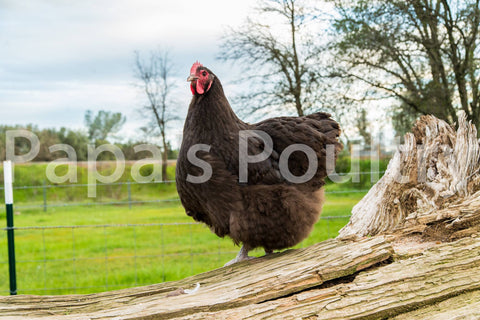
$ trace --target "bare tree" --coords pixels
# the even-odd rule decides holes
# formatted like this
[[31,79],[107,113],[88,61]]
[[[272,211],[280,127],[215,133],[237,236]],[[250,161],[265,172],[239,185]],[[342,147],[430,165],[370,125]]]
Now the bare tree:
[[[307,27],[314,19],[303,0],[265,0],[258,6],[256,19],[250,17],[240,29],[229,28],[224,36],[220,53],[218,58],[224,61],[233,61],[240,62],[246,72],[241,80],[250,82],[250,91],[241,95],[239,100],[243,109],[249,112],[278,110],[283,108],[295,112],[300,116],[304,115],[307,110],[318,108],[318,74],[315,69],[318,65],[317,52],[312,34]],[[273,27],[278,21],[280,25]],[[275,29],[278,34],[273,34]]]
[[139,53],[135,51],[135,76],[140,82],[140,86],[144,92],[148,101],[143,110],[153,117],[150,117],[151,121],[146,126],[141,129],[148,133],[158,132],[161,138],[163,150],[162,157],[162,177],[163,181],[168,181],[167,166],[169,146],[166,136],[167,132],[167,124],[172,121],[178,119],[173,110],[174,106],[174,102],[172,99],[172,90],[174,86],[172,79],[172,72],[173,64],[169,57],[169,52],[165,50],[162,51],[152,51],[148,59],[142,59]]
[[480,15],[479,0],[392,0],[364,1],[330,0],[336,5],[337,14],[334,24],[336,41],[333,47],[333,52],[337,59],[334,75],[357,80],[370,85],[369,91],[372,95],[394,97],[400,100],[410,113],[425,114],[432,114],[451,123],[457,122],[457,110],[463,110],[476,126],[480,126],[480,81],[479,66],[480,56],[479,45],[480,40],[479,33]]

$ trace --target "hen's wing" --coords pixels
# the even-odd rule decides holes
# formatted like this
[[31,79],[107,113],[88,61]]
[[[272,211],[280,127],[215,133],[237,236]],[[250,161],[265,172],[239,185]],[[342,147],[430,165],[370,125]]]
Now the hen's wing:
[[[333,146],[332,151],[336,154],[340,151],[342,147],[341,143],[337,139],[340,134],[340,129],[338,123],[332,119],[330,115],[325,113],[316,113],[311,115],[300,117],[281,117],[273,118],[251,125],[251,129],[264,132],[271,137],[273,144],[273,151],[270,157],[266,160],[261,162],[248,164],[248,184],[268,184],[283,183],[287,182],[285,176],[285,168],[280,171],[280,155],[284,152],[286,148],[293,145],[297,145],[295,149],[299,149],[298,145],[302,145],[314,151],[318,164],[317,169],[312,178],[304,184],[315,187],[320,187],[324,184],[323,179],[327,174],[326,165],[327,145]],[[301,151],[296,151],[291,153],[288,159],[288,171],[293,175],[298,177],[304,175],[308,170],[310,163],[305,153]],[[249,154],[253,155],[261,153],[265,147],[262,139],[256,138],[250,138],[248,146]]]

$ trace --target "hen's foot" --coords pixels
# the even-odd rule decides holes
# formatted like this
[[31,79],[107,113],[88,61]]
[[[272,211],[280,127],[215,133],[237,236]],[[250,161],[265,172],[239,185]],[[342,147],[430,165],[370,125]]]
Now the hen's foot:
[[226,263],[224,266],[228,266],[238,262],[255,258],[255,257],[248,256],[248,252],[249,250],[244,247],[246,246],[242,246],[242,247],[240,250],[240,251],[236,257],[236,258]]

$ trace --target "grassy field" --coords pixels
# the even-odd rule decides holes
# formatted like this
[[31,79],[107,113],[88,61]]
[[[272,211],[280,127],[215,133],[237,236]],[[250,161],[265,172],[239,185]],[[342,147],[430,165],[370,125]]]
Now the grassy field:
[[[125,200],[126,192],[125,186],[99,186],[98,199],[88,199],[83,195],[85,187],[48,188],[48,204],[58,204],[75,202],[83,205],[51,207],[45,213],[41,207],[30,208],[27,206],[42,204],[42,189],[15,190],[15,226],[21,229],[15,230],[18,292],[22,294],[54,294],[89,293],[175,280],[219,267],[234,257],[239,249],[228,238],[220,239],[202,224],[194,224],[192,219],[186,215],[179,201],[134,205],[130,208],[126,205],[84,205],[94,201],[101,202]],[[334,193],[351,188],[344,185],[331,184],[326,186],[327,199],[322,216],[310,236],[297,247],[307,246],[336,236],[339,229],[347,223],[352,208],[366,193],[353,190],[349,193]],[[132,200],[173,199],[177,197],[174,184],[152,184],[148,185],[131,185]],[[6,232],[0,232],[0,294],[8,295],[8,274]],[[0,212],[0,220],[5,221],[5,212],[3,208]],[[30,171],[21,167],[22,175]],[[259,249],[254,255],[264,255]]]
[[[49,209],[47,213],[39,210],[25,210],[15,217],[15,223],[17,227],[42,226],[85,226],[76,228],[22,229],[16,231],[16,249],[18,284],[19,294],[50,294],[87,293],[174,280],[222,266],[226,262],[235,256],[238,248],[234,246],[230,239],[220,239],[210,232],[203,224],[191,224],[192,220],[185,214],[179,202],[162,205],[136,205],[130,209],[126,206],[99,206],[56,208]],[[328,195],[323,215],[331,217],[348,215],[352,207],[363,195],[355,192],[354,194]],[[320,219],[316,225],[311,236],[298,246],[306,246],[335,236],[338,230],[347,222],[348,218]],[[0,236],[0,289],[3,295],[8,293],[6,235],[3,231]],[[86,227],[92,225],[104,225],[136,224],[132,226]],[[255,255],[261,255],[262,251],[256,251]]]

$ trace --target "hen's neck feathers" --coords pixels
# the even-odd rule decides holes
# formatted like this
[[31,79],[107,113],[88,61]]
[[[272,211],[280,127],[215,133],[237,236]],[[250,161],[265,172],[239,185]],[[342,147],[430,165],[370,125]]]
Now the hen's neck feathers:
[[209,135],[220,137],[223,135],[238,131],[246,128],[247,124],[240,120],[235,114],[226,98],[221,83],[216,76],[209,91],[202,95],[195,95],[190,104],[184,129],[184,134],[194,132],[202,136]]

